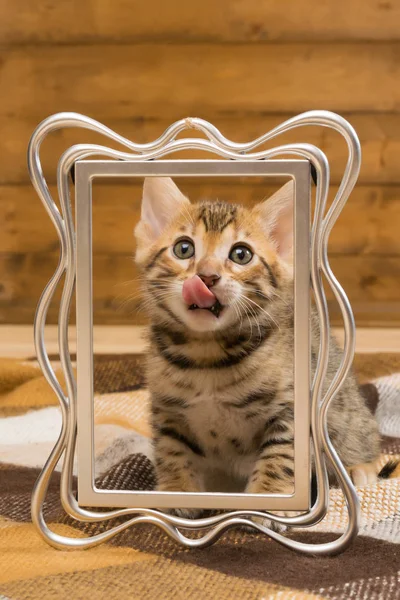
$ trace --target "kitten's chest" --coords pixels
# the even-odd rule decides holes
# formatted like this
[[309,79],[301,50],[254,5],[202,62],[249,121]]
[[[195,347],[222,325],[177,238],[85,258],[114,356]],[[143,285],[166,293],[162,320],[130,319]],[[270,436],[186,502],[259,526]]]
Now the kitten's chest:
[[220,394],[212,390],[198,390],[191,400],[185,415],[189,426],[208,455],[216,458],[230,454],[237,457],[253,453],[256,449],[259,442],[258,438],[262,421],[262,415],[247,421],[243,409],[234,407],[228,396]]

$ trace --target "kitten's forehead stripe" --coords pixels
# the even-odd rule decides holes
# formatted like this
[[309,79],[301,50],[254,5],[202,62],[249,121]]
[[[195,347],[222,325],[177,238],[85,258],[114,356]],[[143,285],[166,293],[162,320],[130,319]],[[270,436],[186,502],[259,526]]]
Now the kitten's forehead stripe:
[[203,221],[206,232],[210,232],[211,231],[221,233],[227,226],[235,221],[237,216],[237,206],[222,202],[207,202],[200,205],[199,217]]
[[159,250],[157,252],[151,259],[147,265],[145,266],[145,270],[147,271],[153,268],[157,262],[158,260],[167,249],[168,247],[166,246],[164,247],[163,247]]

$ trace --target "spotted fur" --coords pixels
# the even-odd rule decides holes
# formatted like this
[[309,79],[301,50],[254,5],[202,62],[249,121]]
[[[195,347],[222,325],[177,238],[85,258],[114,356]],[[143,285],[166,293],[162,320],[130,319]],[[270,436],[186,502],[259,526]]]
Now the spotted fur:
[[[147,374],[152,403],[152,425],[158,484],[159,490],[196,492],[207,491],[246,491],[250,493],[289,493],[293,491],[294,477],[293,439],[294,353],[293,279],[290,238],[293,234],[288,224],[288,213],[292,211],[293,190],[290,183],[268,200],[250,210],[222,202],[206,202],[191,204],[169,179],[154,178],[145,182],[141,221],[136,229],[138,263],[144,272],[143,294],[151,321]],[[359,393],[354,377],[351,373],[329,409],[328,428],[332,440],[346,466],[374,461],[379,451],[379,438],[376,423]],[[182,287],[184,280],[198,273],[218,274],[220,278],[213,289],[224,308],[221,317],[193,314],[182,302]],[[248,265],[237,265],[229,259],[230,247],[242,241],[255,253]],[[195,256],[181,261],[173,255],[174,243],[183,236],[194,241]],[[341,354],[332,340],[332,353],[325,384],[327,390],[340,363]],[[312,365],[314,370],[319,346],[318,326],[313,316],[312,329]]]

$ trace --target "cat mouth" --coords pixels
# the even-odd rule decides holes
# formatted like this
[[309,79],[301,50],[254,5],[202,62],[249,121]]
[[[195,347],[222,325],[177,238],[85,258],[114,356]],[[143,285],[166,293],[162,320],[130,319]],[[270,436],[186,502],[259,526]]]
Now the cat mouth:
[[211,287],[213,286],[207,286],[201,278],[197,275],[185,280],[182,289],[182,298],[190,311],[198,310],[211,312],[210,313],[218,319],[224,307],[219,301]]
[[220,303],[218,299],[216,299],[216,302],[210,307],[200,307],[196,304],[191,304],[188,308],[188,310],[192,311],[199,310],[208,311],[212,314],[218,319],[220,315],[224,308],[224,306]]

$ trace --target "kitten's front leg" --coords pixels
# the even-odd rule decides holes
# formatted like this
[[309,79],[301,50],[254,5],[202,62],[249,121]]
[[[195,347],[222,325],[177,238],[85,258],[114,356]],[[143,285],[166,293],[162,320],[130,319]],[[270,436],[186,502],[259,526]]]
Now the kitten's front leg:
[[[293,409],[289,407],[267,422],[262,442],[259,450],[259,454],[245,491],[250,494],[292,494],[294,490],[294,451],[293,428]],[[286,527],[265,519],[263,524],[273,529],[283,531]],[[285,513],[280,512],[276,514],[284,515]]]
[[[154,428],[154,452],[157,481],[157,487],[158,491],[179,492],[204,492],[203,474],[199,468],[198,460],[204,458],[204,452],[187,430],[183,431],[181,426],[177,423],[171,422],[171,415],[167,415],[165,419],[159,417]],[[202,513],[202,509],[179,508],[171,511],[179,516],[190,518],[196,518]]]

